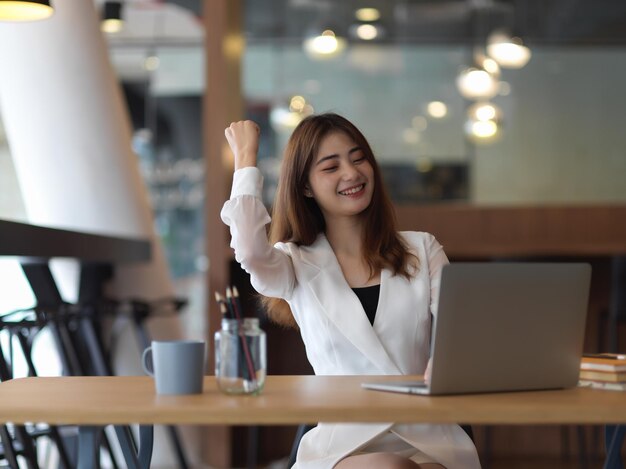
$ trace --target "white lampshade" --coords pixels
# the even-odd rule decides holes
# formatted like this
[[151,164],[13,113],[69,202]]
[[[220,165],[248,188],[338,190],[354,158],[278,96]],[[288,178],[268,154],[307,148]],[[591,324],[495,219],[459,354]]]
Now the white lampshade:
[[478,143],[489,143],[495,140],[499,135],[502,118],[502,112],[497,106],[490,102],[480,101],[471,105],[467,110],[467,114],[468,118],[465,124],[465,132],[470,139]]
[[484,70],[475,68],[468,68],[462,72],[457,79],[457,87],[462,96],[468,99],[474,100],[481,99],[488,99],[493,97],[497,94],[499,89],[498,82],[493,76]]
[[488,55],[496,61],[502,68],[518,69],[523,67],[527,64],[531,57],[531,52],[529,48],[525,46],[520,38],[516,37],[512,37],[501,31],[496,31],[489,36],[486,49]]
[[306,39],[303,44],[305,52],[312,58],[317,59],[331,58],[336,56],[342,52],[346,45],[345,39],[337,36],[335,34],[332,30],[325,30],[319,35]]
[[469,107],[467,111],[468,118],[477,121],[489,121],[491,120],[497,122],[500,120],[502,114],[500,109],[495,105],[489,102],[476,102]]
[[465,124],[465,131],[468,137],[475,142],[486,143],[493,141],[498,134],[499,126],[497,122],[493,120],[486,120],[484,121],[472,119],[468,119]]
[[289,133],[306,117],[314,113],[314,108],[307,102],[305,98],[299,95],[291,97],[287,106],[280,104],[272,108],[270,112],[270,122],[275,131],[280,133],[285,132]]
[[51,16],[54,11],[48,0],[0,0],[0,21],[32,21],[45,19]]

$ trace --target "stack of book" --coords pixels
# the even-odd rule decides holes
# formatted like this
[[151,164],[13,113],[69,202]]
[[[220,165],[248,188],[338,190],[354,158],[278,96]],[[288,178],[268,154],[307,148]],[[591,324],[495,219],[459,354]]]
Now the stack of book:
[[579,386],[583,386],[601,389],[626,391],[626,354],[617,354],[603,353],[601,354],[584,354],[581,363],[581,368],[579,380]]

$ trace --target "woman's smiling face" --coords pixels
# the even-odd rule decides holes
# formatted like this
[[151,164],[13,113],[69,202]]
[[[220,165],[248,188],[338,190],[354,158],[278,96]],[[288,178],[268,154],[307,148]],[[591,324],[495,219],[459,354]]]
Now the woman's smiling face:
[[370,204],[374,189],[374,172],[371,164],[360,147],[345,132],[338,131],[327,134],[323,139],[309,171],[309,183],[304,194],[315,199],[327,221],[334,217],[354,217],[362,213]]

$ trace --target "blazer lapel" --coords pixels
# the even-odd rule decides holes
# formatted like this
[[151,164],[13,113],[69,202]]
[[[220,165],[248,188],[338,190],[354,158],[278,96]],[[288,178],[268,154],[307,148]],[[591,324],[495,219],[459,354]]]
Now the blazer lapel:
[[[321,235],[314,244],[302,249],[302,260],[319,268],[319,270],[309,281],[310,288],[322,307],[324,312],[342,334],[370,361],[379,369],[381,374],[401,374],[399,367],[392,360],[370,324],[359,300],[346,281],[340,266],[325,236]],[[384,283],[389,274],[384,270],[381,274],[381,291],[384,287]]]

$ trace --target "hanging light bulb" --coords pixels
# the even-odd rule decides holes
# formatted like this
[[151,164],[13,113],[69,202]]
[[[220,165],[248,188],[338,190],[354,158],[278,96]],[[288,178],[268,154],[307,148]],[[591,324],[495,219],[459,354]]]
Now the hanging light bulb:
[[288,106],[279,105],[272,108],[270,112],[270,122],[273,128],[278,132],[290,132],[306,117],[314,113],[314,109],[306,100],[303,96],[295,95],[290,98]]
[[49,0],[0,0],[0,21],[32,21],[45,19],[51,16],[54,11]]
[[426,110],[428,114],[435,119],[441,119],[446,116],[448,112],[448,108],[446,104],[440,101],[432,101],[427,104]]
[[334,57],[343,51],[346,45],[345,39],[338,37],[332,30],[328,29],[323,31],[320,35],[306,39],[304,42],[304,51],[311,57],[317,59],[321,59]]
[[473,67],[471,67],[462,71],[456,81],[457,87],[462,96],[468,99],[474,100],[479,99],[490,99],[498,93],[499,88],[497,79],[485,70]]
[[499,131],[501,119],[501,112],[499,108],[493,104],[488,102],[477,102],[470,106],[467,111],[468,115],[468,119],[465,124],[465,131],[469,138],[480,143],[485,143],[493,141]]
[[474,61],[477,67],[487,72],[496,79],[500,77],[500,72],[501,72],[499,64],[492,58],[486,55],[485,54],[482,49],[474,51]]
[[496,122],[491,120],[483,121],[477,121],[469,120],[467,124],[467,130],[469,130],[470,135],[479,139],[488,139],[494,137],[498,131],[498,126]]
[[501,112],[499,108],[493,104],[489,102],[478,102],[473,104],[468,108],[467,113],[469,118],[478,121],[487,121],[492,120],[496,122],[500,120],[501,116]]
[[121,31],[123,27],[122,10],[122,1],[106,1],[103,6],[101,28],[102,31],[108,33],[116,33]]
[[366,22],[371,22],[376,21],[380,19],[380,11],[375,8],[361,8],[355,11],[355,16],[359,21]]
[[529,48],[525,46],[519,37],[513,37],[501,30],[495,30],[489,37],[487,43],[487,53],[492,58],[503,68],[518,69],[523,67],[527,64],[531,57],[531,52]]
[[370,41],[376,39],[380,39],[384,34],[384,29],[379,25],[372,23],[361,23],[359,24],[355,24],[351,26],[349,31],[351,36],[366,41]]

